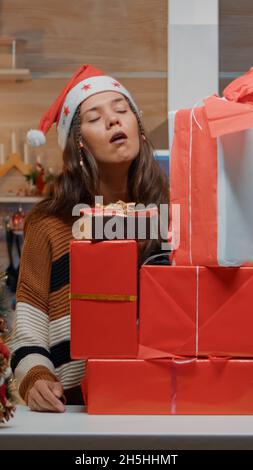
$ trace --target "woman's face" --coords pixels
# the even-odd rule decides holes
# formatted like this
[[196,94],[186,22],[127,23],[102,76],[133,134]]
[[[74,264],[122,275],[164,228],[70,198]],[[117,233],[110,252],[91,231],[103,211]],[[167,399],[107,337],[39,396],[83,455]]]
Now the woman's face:
[[[81,124],[81,133],[88,148],[98,163],[111,163],[130,162],[136,158],[139,153],[140,147],[137,120],[126,99],[122,94],[112,91],[98,93],[86,99],[80,106]],[[113,137],[116,133],[123,133],[120,139],[120,134],[118,138]]]

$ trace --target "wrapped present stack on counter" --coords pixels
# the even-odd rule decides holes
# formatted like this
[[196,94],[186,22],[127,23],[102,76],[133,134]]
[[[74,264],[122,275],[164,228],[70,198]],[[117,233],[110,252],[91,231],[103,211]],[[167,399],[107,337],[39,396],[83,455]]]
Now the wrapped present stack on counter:
[[[171,204],[180,204],[180,243],[173,251],[170,266],[142,265],[138,273],[138,290],[137,281],[136,241],[104,241],[94,244],[88,241],[76,242],[72,245],[72,327],[73,357],[88,357],[86,375],[81,385],[89,414],[253,414],[253,210],[253,69],[234,81],[224,90],[223,97],[215,96],[204,99],[202,104],[187,110],[180,110],[170,115],[170,180]],[[120,302],[109,307],[108,300],[81,298],[78,304],[74,294],[121,294],[138,296],[138,302]],[[125,260],[121,270],[121,258]]]
[[140,271],[139,306],[139,344],[137,357],[128,359],[88,359],[87,374],[82,386],[87,405],[87,411],[91,414],[253,414],[253,352],[251,302],[253,275],[253,268],[247,267],[240,268],[159,266],[143,266]]

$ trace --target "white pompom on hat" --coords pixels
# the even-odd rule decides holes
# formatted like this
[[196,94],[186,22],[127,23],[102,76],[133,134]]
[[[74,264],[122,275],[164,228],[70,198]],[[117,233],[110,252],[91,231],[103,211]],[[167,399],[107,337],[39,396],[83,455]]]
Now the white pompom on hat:
[[27,132],[27,140],[28,144],[34,147],[38,147],[46,143],[46,134],[54,122],[56,122],[58,134],[58,143],[63,150],[65,147],[71,124],[74,115],[77,108],[84,100],[93,95],[105,91],[116,91],[124,95],[129,99],[139,116],[142,116],[137,106],[128,90],[112,77],[105,75],[103,71],[88,64],[80,67],[74,74],[61,92],[57,99],[53,102],[40,121],[38,129],[32,129]]

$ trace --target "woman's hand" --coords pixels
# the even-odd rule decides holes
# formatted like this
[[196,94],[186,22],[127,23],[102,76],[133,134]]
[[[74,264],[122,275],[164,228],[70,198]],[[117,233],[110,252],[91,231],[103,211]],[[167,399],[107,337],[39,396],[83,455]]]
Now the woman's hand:
[[60,398],[63,397],[63,388],[60,382],[41,379],[38,379],[28,393],[28,404],[29,408],[33,411],[40,411],[63,412],[65,411],[65,407]]

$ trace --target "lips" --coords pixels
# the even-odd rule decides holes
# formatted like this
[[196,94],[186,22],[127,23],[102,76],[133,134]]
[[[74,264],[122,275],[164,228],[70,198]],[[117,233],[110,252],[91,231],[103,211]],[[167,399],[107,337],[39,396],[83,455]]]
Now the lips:
[[127,135],[123,132],[121,131],[117,131],[119,132],[115,132],[112,136],[110,140],[110,143],[116,142],[122,139],[127,139]]

